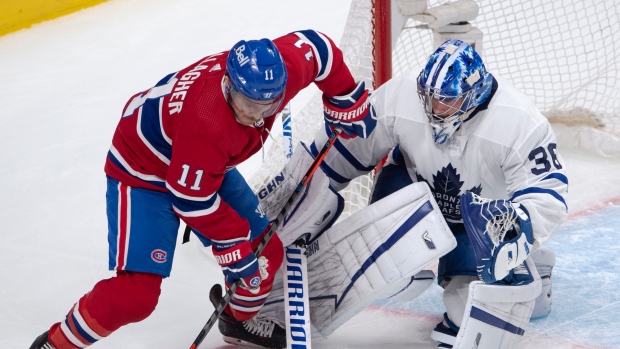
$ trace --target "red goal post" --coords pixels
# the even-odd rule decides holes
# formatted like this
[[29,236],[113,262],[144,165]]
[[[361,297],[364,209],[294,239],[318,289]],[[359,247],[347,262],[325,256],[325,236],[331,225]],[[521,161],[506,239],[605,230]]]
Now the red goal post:
[[[480,32],[470,37],[474,46],[481,54],[490,72],[509,80],[518,88],[534,100],[540,110],[552,123],[558,137],[559,147],[580,147],[608,156],[620,157],[620,43],[620,2],[609,0],[588,2],[581,0],[527,0],[521,1],[474,0],[479,11],[474,19],[468,19],[468,24]],[[339,44],[344,53],[347,64],[356,78],[365,80],[366,85],[376,88],[391,77],[410,71],[420,71],[440,40],[450,36],[445,30],[434,30],[419,18],[427,19],[434,9],[447,3],[443,0],[352,0],[344,32]],[[315,133],[323,124],[321,94],[317,94],[302,110],[294,112],[292,117],[293,139],[295,145],[300,141],[311,142]],[[248,181],[254,190],[259,189],[284,167],[280,135],[275,135],[276,139],[266,151],[262,168]],[[353,181],[342,193],[347,201],[343,218],[366,206],[372,187],[372,176],[364,176]],[[405,5],[426,8],[419,16],[404,16],[400,8]]]

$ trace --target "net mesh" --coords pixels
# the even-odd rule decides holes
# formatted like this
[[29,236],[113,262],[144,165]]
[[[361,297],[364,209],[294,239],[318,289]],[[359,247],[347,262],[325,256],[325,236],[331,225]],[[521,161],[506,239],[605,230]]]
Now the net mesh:
[[[477,0],[480,10],[478,17],[470,23],[484,33],[482,56],[489,71],[510,81],[531,98],[552,123],[583,127],[598,130],[595,135],[580,141],[574,136],[563,138],[573,140],[583,147],[604,147],[608,155],[620,155],[620,150],[609,144],[620,144],[620,100],[619,51],[617,43],[620,39],[619,2],[611,0],[594,1],[572,0],[526,0],[515,2],[488,0]],[[365,81],[367,86],[372,86],[374,69],[373,56],[373,24],[371,0],[352,0],[343,36],[339,45],[354,76]],[[420,71],[433,49],[433,31],[419,28],[423,24],[409,18],[393,47],[393,76],[398,75],[410,70]],[[301,112],[292,116],[294,145],[299,141],[310,142],[322,124],[322,103],[318,93]],[[277,135],[276,140],[267,152],[265,164],[248,182],[256,191],[284,167],[281,135]],[[341,194],[346,198],[346,206],[341,219],[365,207],[371,192],[372,176],[365,176],[354,180]],[[429,0],[428,7],[435,7],[447,1]],[[394,3],[391,11],[398,11]]]
[[[484,33],[482,56],[489,71],[511,81],[516,87],[533,99],[540,110],[554,123],[593,127],[603,130],[612,136],[620,136],[620,77],[618,64],[620,51],[616,43],[620,37],[619,3],[615,1],[547,0],[529,0],[517,2],[486,0],[475,0],[481,9],[478,17],[470,23]],[[401,33],[393,55],[394,76],[411,69],[419,71],[425,63],[427,55],[433,50],[433,34],[431,30],[419,29],[421,22],[410,19]],[[437,6],[446,1],[429,0],[429,7]]]

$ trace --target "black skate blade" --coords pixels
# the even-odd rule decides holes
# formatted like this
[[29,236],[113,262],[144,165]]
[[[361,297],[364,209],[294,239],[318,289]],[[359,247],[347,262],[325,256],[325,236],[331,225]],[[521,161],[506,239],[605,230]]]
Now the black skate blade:
[[226,343],[234,345],[241,348],[268,348],[263,346],[262,346],[252,343],[235,338],[227,336],[223,336],[223,339]]
[[222,286],[219,284],[214,284],[209,293],[209,299],[215,308],[219,305],[223,297],[222,292]]

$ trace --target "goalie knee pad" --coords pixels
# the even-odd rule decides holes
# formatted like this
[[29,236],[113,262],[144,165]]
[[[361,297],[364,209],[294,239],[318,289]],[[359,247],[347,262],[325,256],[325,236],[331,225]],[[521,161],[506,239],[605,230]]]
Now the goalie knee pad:
[[535,301],[541,291],[541,280],[532,261],[529,257],[523,264],[515,269],[514,283],[510,285],[498,284],[487,284],[480,281],[474,281],[469,286],[469,294],[464,316],[454,345],[454,349],[495,349],[499,348],[506,349],[515,348],[523,335],[532,313]]
[[542,292],[536,299],[534,309],[531,317],[532,319],[546,316],[551,312],[552,306],[552,270],[556,262],[556,256],[554,251],[543,248],[540,248],[532,253],[531,257],[541,278],[542,284]]

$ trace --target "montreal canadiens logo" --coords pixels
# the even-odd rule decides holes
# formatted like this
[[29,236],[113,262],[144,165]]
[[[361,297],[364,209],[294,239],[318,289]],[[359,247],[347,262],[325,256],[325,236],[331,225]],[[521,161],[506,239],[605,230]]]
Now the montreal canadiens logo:
[[157,249],[153,251],[151,255],[152,260],[156,262],[157,263],[165,263],[167,259],[167,253],[164,251],[160,249]]
[[252,278],[249,283],[251,287],[258,287],[260,285],[261,281],[260,277],[256,276],[257,277]]

